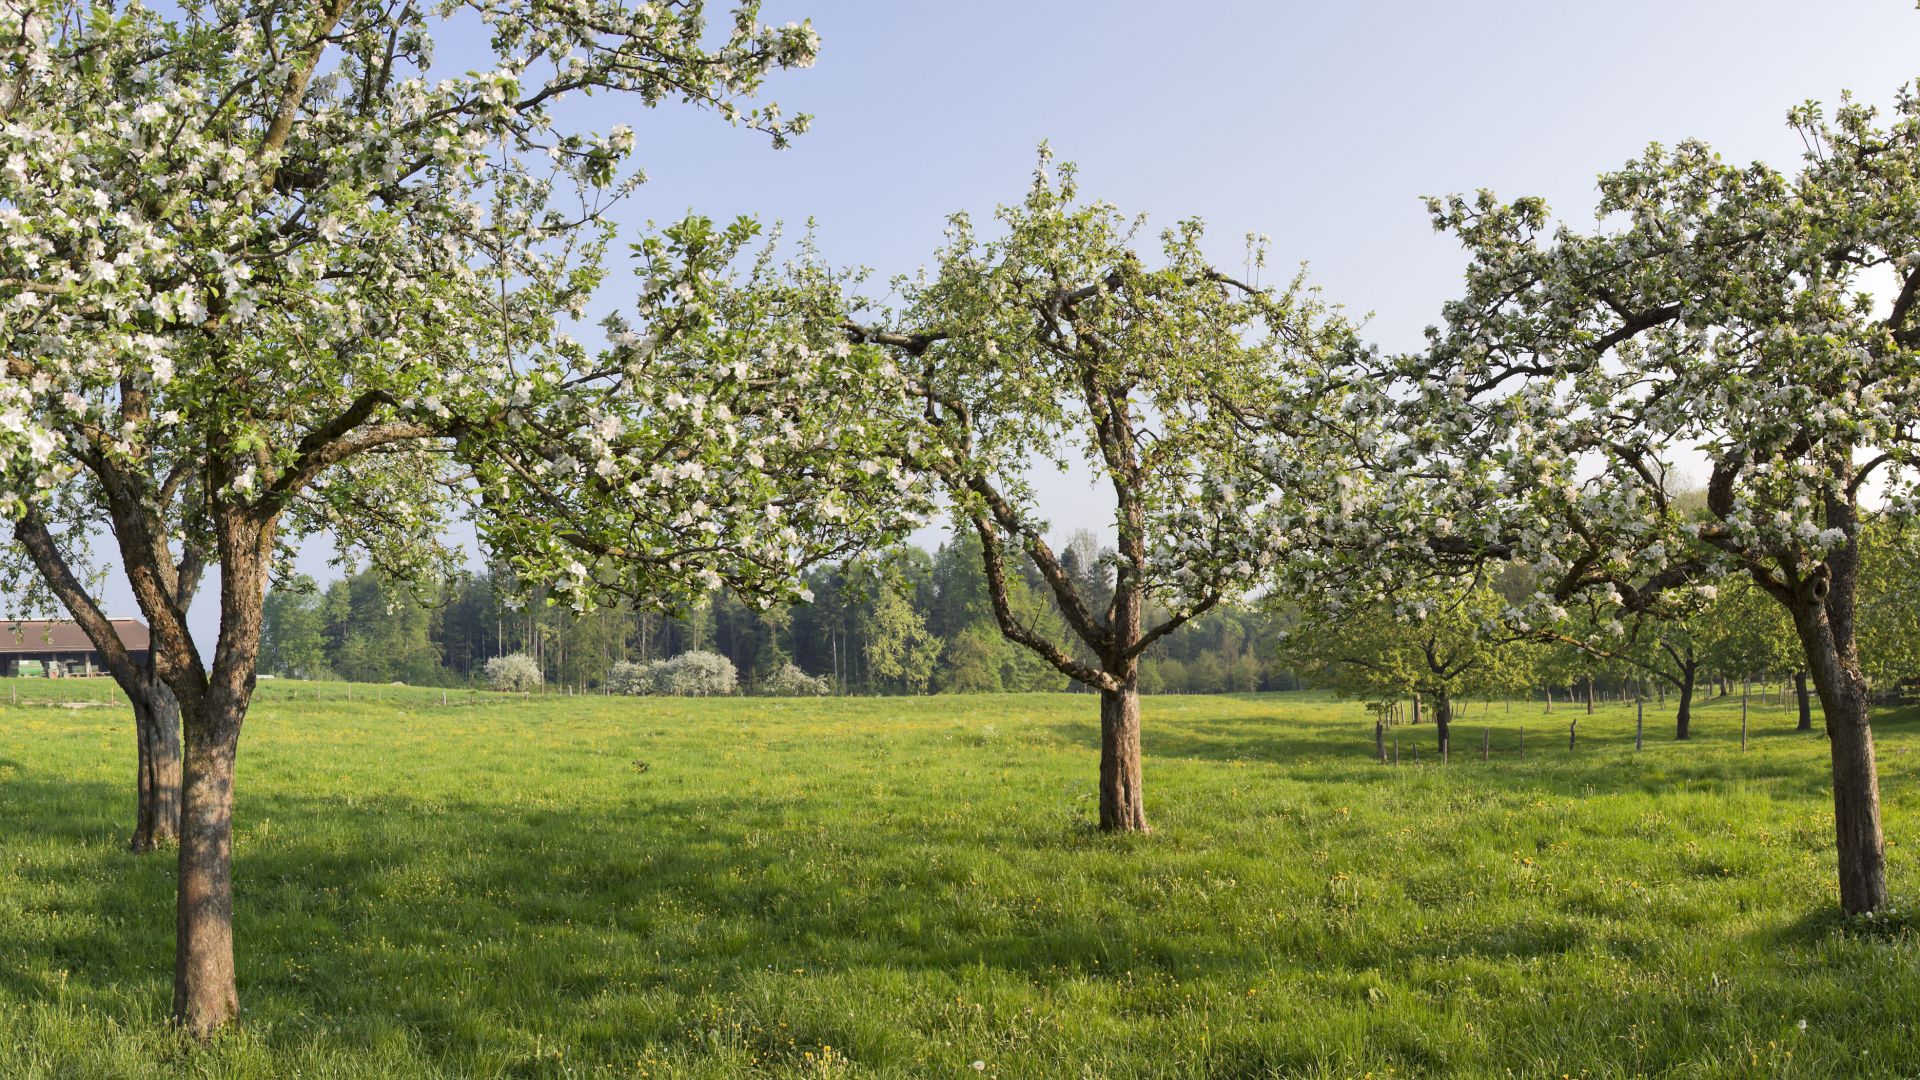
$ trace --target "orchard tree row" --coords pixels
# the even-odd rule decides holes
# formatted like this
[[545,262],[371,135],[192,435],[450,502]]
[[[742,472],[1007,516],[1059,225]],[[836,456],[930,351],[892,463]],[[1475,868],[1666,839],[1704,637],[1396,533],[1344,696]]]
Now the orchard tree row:
[[[1658,148],[1601,179],[1598,228],[1557,226],[1539,199],[1438,198],[1433,221],[1466,247],[1467,277],[1420,351],[1386,355],[1301,278],[1265,284],[1261,242],[1224,268],[1198,219],[1158,228],[1080,192],[1076,171],[1044,153],[1025,194],[984,221],[956,214],[925,272],[881,286],[758,229],[694,217],[643,236],[619,236],[608,213],[641,184],[632,127],[584,125],[578,99],[704,110],[783,145],[808,123],[755,96],[768,73],[812,63],[819,43],[808,25],[764,26],[750,0],[710,21],[701,2],[465,0],[427,7],[348,0],[198,0],[161,10],[77,0],[0,1],[0,494],[20,572],[89,634],[135,705],[143,845],[178,837],[175,1018],[207,1037],[237,1016],[231,863],[237,753],[260,664],[267,587],[301,539],[324,535],[404,581],[451,571],[446,525],[464,516],[522,593],[584,613],[621,601],[682,615],[718,591],[766,607],[809,598],[808,568],[885,550],[942,511],[976,542],[985,608],[1003,639],[1099,698],[1098,822],[1110,832],[1148,828],[1140,741],[1142,674],[1154,649],[1211,612],[1251,597],[1339,614],[1382,604],[1407,623],[1464,617],[1483,641],[1553,633],[1618,662],[1736,585],[1756,589],[1787,617],[1831,735],[1840,903],[1853,914],[1882,908],[1888,897],[1862,636],[1862,546],[1870,507],[1907,519],[1920,435],[1920,101],[1903,93],[1889,117],[1857,104],[1791,114],[1810,152],[1797,172],[1726,163],[1701,143]],[[1116,507],[1097,575],[1058,549],[1029,477],[1046,464],[1089,468]],[[138,665],[98,606],[94,569],[122,574],[153,637]],[[196,641],[185,612],[216,570],[217,640]],[[1532,590],[1484,604],[1471,585],[1512,571]],[[438,36],[470,41],[460,75],[444,76],[433,52]],[[595,300],[616,306],[598,326],[581,325]],[[1702,499],[1681,460],[1705,460]]]
[[[1300,610],[1281,634],[1281,662],[1306,683],[1370,702],[1381,712],[1398,705],[1395,716],[1433,721],[1439,752],[1446,753],[1454,704],[1467,700],[1557,699],[1592,711],[1595,700],[1632,699],[1656,709],[1671,708],[1675,739],[1690,738],[1693,705],[1701,698],[1747,691],[1754,680],[1778,685],[1798,707],[1800,730],[1813,730],[1817,707],[1794,625],[1761,589],[1737,577],[1719,585],[1704,585],[1690,604],[1667,611],[1624,611],[1612,598],[1582,595],[1541,620],[1515,621],[1508,613],[1538,591],[1538,582],[1511,563],[1498,575],[1437,576],[1363,604],[1317,603]],[[1859,603],[1860,658],[1863,669],[1881,692],[1910,698],[1920,679],[1913,570],[1917,538],[1911,530],[1895,531],[1885,517],[1874,517],[1866,529]]]

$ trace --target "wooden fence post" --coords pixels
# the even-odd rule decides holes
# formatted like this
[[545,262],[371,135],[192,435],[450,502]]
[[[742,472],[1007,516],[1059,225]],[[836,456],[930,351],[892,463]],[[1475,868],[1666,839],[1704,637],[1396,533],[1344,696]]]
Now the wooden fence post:
[[1483,728],[1483,761],[1489,760],[1490,752],[1490,728]]
[[1387,763],[1384,733],[1385,729],[1384,720],[1377,720],[1375,731],[1377,757],[1382,764]]
[[1522,725],[1518,730],[1518,757],[1524,758],[1524,726]]
[[1572,751],[1575,747],[1575,743],[1577,724],[1577,719],[1569,723],[1569,750]]
[[1644,700],[1636,699],[1636,725],[1635,748],[1636,752],[1641,752],[1643,745],[1644,705]]

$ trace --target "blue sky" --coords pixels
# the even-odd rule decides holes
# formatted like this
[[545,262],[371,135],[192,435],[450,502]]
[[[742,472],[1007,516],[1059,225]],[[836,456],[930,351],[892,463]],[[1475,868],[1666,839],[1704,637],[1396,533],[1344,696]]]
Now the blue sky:
[[[961,208],[981,213],[1021,195],[1041,139],[1081,167],[1082,191],[1165,222],[1190,214],[1206,218],[1223,262],[1237,264],[1244,233],[1268,233],[1280,271],[1304,260],[1329,298],[1371,318],[1370,333],[1385,349],[1412,348],[1456,285],[1463,260],[1454,244],[1429,230],[1420,196],[1489,187],[1505,195],[1540,194],[1571,221],[1590,222],[1594,176],[1657,142],[1703,137],[1732,159],[1760,158],[1788,168],[1802,151],[1782,121],[1789,105],[1850,90],[1880,103],[1920,73],[1920,16],[1912,0],[1509,2],[1346,3],[981,0],[766,0],[769,22],[811,17],[824,39],[818,66],[773,79],[767,97],[816,116],[815,129],[778,153],[759,136],[681,107],[636,114],[620,103],[597,98],[593,113],[636,128],[639,161],[653,177],[622,214],[635,226],[697,210],[720,218],[744,213],[796,223],[813,216],[827,257],[890,275],[919,267],[940,241],[945,215]],[[1082,481],[1067,476],[1043,483],[1047,511],[1059,530],[1098,524],[1104,502]],[[212,644],[211,586],[193,613],[196,636]],[[317,546],[298,563],[325,578],[326,553]],[[122,587],[106,596],[115,614],[135,610]],[[463,65],[450,41],[440,62]]]

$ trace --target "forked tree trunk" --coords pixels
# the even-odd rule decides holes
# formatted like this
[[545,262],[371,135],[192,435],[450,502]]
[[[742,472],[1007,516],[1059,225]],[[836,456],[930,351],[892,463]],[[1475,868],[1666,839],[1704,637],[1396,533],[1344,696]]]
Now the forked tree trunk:
[[1119,690],[1101,690],[1100,829],[1110,832],[1144,832],[1148,830],[1142,796],[1142,772],[1140,730],[1140,701],[1137,679],[1129,678]]
[[148,671],[131,698],[135,719],[138,754],[136,825],[130,843],[131,851],[145,853],[175,841],[179,833],[181,804],[182,765],[181,716],[177,699],[164,683]]
[[[232,510],[217,523],[221,562],[219,637],[212,668],[201,682],[197,665],[189,656],[168,655],[166,667],[173,689],[182,697],[185,737],[179,866],[177,883],[174,1021],[195,1038],[206,1040],[238,1018],[238,1003],[233,934],[232,850],[235,760],[242,726],[255,688],[267,573],[272,551],[274,523]],[[182,636],[172,644],[183,651],[192,648]],[[170,637],[185,629],[176,624]]]
[[1678,705],[1676,715],[1676,740],[1683,741],[1690,739],[1691,708],[1697,680],[1697,663],[1687,663],[1682,666],[1681,684],[1678,691]]
[[1794,683],[1798,709],[1798,722],[1796,730],[1805,732],[1812,730],[1809,687],[1806,670],[1799,670],[1794,675]]

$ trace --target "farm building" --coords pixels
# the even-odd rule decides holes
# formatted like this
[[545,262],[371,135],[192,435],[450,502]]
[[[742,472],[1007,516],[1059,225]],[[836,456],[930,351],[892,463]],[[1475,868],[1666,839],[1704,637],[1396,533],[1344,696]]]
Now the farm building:
[[[25,665],[36,665],[41,673],[51,676],[106,674],[104,660],[83,631],[73,622],[42,620],[0,621],[0,676],[19,676]],[[143,623],[134,619],[112,619],[112,624],[136,664],[144,664],[150,645],[149,630]]]

